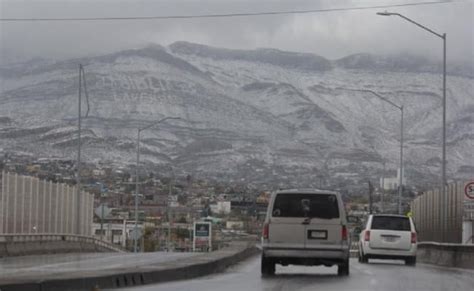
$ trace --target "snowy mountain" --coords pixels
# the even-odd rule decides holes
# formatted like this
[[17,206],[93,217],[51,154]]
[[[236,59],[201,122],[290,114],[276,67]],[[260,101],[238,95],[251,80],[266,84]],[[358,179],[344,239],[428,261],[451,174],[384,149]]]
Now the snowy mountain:
[[[158,125],[143,132],[141,151],[143,161],[150,167],[166,167],[171,164],[180,171],[205,176],[286,187],[319,185],[319,177],[323,177],[327,185],[342,185],[346,182],[379,178],[383,160],[393,172],[398,165],[400,112],[384,102],[357,89],[373,90],[405,108],[406,170],[409,183],[420,186],[432,183],[440,174],[441,134],[441,77],[438,66],[423,58],[403,55],[394,56],[354,55],[332,61],[316,55],[281,51],[272,49],[236,50],[217,48],[185,42],[178,42],[166,47],[156,45],[94,57],[55,62],[42,60],[6,65],[0,68],[0,147],[7,151],[29,152],[39,157],[56,157],[73,158],[76,150],[78,93],[78,63],[85,65],[90,111],[88,117],[83,120],[84,160],[91,162],[110,161],[133,165],[135,157],[137,128],[167,116],[182,118]],[[453,66],[448,79],[448,174],[450,178],[463,179],[472,176],[474,161],[474,128],[472,114],[474,107],[472,66]],[[85,113],[87,105],[84,97],[82,107]]]

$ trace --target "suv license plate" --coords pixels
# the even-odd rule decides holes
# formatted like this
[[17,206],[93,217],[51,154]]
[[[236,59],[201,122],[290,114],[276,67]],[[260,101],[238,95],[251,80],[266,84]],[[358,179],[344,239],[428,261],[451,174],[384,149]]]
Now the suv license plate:
[[311,239],[327,239],[327,231],[325,230],[309,230],[308,233],[308,238]]
[[396,241],[396,237],[386,237],[383,239],[387,242],[395,242]]

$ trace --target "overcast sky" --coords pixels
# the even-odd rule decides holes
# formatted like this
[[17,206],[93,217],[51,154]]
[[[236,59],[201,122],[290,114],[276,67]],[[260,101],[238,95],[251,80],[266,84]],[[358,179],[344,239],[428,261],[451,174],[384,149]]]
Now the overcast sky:
[[[141,47],[151,43],[166,45],[181,40],[221,47],[249,49],[264,47],[303,52],[309,52],[333,59],[360,52],[383,54],[404,52],[427,55],[439,59],[442,52],[442,41],[436,37],[397,17],[382,17],[374,14],[382,9],[334,12],[309,14],[201,19],[75,22],[0,22],[0,54],[1,62],[35,57],[56,58],[67,58],[108,53],[124,49]],[[0,0],[0,18],[49,18],[87,17],[154,16],[252,12],[350,7],[421,2],[431,0],[379,0],[375,1],[323,0],[146,0]],[[469,60],[474,58],[474,2],[469,0],[459,0],[452,3],[426,6],[392,8],[387,10],[401,13],[441,33],[446,32],[448,36],[448,54],[451,60]]]

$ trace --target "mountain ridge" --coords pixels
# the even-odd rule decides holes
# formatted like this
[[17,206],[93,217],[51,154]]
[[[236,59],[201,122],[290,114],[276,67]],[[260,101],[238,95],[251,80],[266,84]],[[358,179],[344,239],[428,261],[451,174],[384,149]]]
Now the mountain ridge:
[[[324,175],[327,185],[339,185],[350,179],[356,182],[379,174],[384,160],[391,161],[387,168],[397,168],[399,145],[399,113],[377,98],[352,89],[372,89],[406,107],[406,162],[409,179],[418,185],[429,185],[438,173],[440,124],[439,114],[439,77],[428,70],[426,61],[397,63],[395,58],[380,57],[363,54],[331,61],[312,54],[263,49],[247,51],[223,49],[181,42],[167,46],[150,46],[86,58],[67,60],[58,63],[47,61],[0,68],[1,93],[0,98],[0,147],[5,151],[19,150],[41,156],[61,156],[71,159],[75,154],[77,103],[77,62],[84,62],[91,107],[90,117],[84,120],[84,159],[89,161],[114,160],[126,164],[134,164],[134,148],[137,128],[167,116],[177,116],[183,120],[164,123],[143,133],[143,162],[153,168],[172,163],[178,170],[227,179],[282,186],[314,186],[314,175]],[[449,175],[457,178],[471,175],[466,170],[474,159],[472,149],[474,142],[472,121],[469,108],[474,108],[471,96],[473,85],[470,76],[451,75],[449,79],[450,92],[448,141],[450,146]],[[347,178],[346,171],[354,173],[356,178]]]

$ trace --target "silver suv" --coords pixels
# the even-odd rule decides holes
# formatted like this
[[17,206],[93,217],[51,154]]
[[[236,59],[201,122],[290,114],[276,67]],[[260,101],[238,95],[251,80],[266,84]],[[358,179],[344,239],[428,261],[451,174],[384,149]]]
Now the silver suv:
[[283,190],[273,194],[269,203],[262,235],[262,246],[261,269],[262,275],[273,275],[275,271],[275,265],[280,264],[284,266],[291,265],[302,265],[313,266],[320,265],[329,266],[338,265],[338,276],[349,275],[349,264],[350,244],[345,211],[341,197],[339,193],[319,190]]

